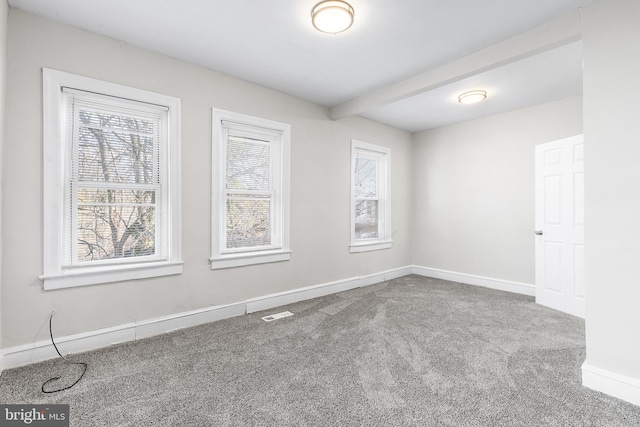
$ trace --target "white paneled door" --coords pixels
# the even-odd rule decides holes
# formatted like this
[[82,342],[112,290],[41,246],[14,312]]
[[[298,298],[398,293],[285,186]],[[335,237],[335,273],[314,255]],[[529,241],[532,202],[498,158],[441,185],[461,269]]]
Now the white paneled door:
[[535,250],[536,302],[554,309],[585,318],[584,287],[584,146],[583,135],[572,137],[536,146],[535,158]]

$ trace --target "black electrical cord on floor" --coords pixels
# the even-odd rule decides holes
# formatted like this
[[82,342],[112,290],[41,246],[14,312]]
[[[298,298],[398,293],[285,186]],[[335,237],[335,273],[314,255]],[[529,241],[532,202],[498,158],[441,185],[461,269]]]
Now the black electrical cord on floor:
[[58,389],[50,390],[45,390],[45,386],[49,383],[60,379],[60,377],[54,377],[46,381],[42,386],[42,393],[54,393],[66,390],[71,388],[77,384],[83,377],[87,371],[88,365],[83,362],[73,362],[69,361],[66,357],[61,354],[54,340],[52,330],[52,319],[55,312],[52,312],[50,317],[49,324],[49,328],[51,341],[55,349],[58,354],[67,364],[74,365],[82,365],[84,369],[82,373],[78,379],[72,384],[66,387]]

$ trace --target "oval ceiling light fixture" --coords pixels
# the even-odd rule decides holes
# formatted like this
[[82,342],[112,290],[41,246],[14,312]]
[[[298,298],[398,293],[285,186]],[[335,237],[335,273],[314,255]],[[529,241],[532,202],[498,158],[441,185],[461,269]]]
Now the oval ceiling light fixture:
[[466,104],[471,104],[480,102],[487,98],[487,92],[483,90],[472,90],[459,95],[458,98],[459,103]]
[[347,30],[352,26],[354,19],[354,10],[352,6],[344,1],[338,0],[325,0],[314,6],[311,13],[313,26],[318,30],[325,33],[336,34]]

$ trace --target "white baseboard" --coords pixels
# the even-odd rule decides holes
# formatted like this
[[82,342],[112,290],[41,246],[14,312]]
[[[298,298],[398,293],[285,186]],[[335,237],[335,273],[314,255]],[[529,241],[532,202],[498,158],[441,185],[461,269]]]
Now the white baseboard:
[[[78,353],[138,339],[154,336],[180,329],[268,309],[288,304],[374,284],[411,274],[412,267],[403,267],[371,275],[341,280],[264,296],[228,305],[210,307],[166,316],[68,336],[56,338],[56,343],[62,354]],[[7,348],[0,351],[0,371],[39,362],[57,357],[57,353],[48,339],[35,343]]]
[[318,297],[379,283],[408,275],[412,273],[411,267],[403,267],[366,276],[356,277],[297,289],[280,293],[272,294],[252,299],[246,301],[247,307],[247,313],[251,313],[264,310]]
[[[145,338],[188,327],[245,314],[245,304],[235,304],[209,307],[138,322],[129,323],[107,328],[56,338],[56,343],[61,353],[65,355],[87,351],[133,340]],[[43,340],[36,343],[12,347],[2,350],[2,370],[30,364],[54,358],[58,356],[50,340]]]
[[239,316],[246,314],[246,306],[244,302],[226,305],[209,307],[171,315],[159,318],[144,321],[136,323],[136,334],[135,339],[141,339],[185,328]]
[[615,397],[636,405],[640,406],[640,380],[635,378],[630,377],[616,373],[597,367],[585,362],[582,366],[582,384],[586,387]]
[[[122,325],[58,338],[56,338],[56,343],[63,354],[77,353],[111,345],[135,339],[135,322]],[[34,363],[57,357],[57,353],[49,340],[45,340],[34,343],[7,348],[3,350],[3,359],[4,369],[16,367]]]
[[413,274],[466,284],[478,286],[521,294],[535,296],[535,285],[524,283],[473,275],[419,266],[413,266],[412,269]]

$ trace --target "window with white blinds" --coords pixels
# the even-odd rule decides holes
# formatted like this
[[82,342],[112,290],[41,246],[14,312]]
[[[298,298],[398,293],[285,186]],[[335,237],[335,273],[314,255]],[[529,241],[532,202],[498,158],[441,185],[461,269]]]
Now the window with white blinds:
[[289,125],[220,110],[213,110],[213,189],[214,193],[212,199],[213,225],[211,265],[213,269],[287,260],[290,256],[288,219],[289,213]]
[[70,166],[67,192],[69,196],[68,222],[70,239],[65,261],[65,265],[76,265],[106,261],[133,262],[148,258],[162,260],[166,259],[165,247],[167,227],[164,220],[165,207],[163,197],[163,160],[168,114],[168,108],[71,89],[63,88],[63,101],[67,109],[66,149]]
[[45,248],[45,273],[43,277],[46,289],[179,273],[181,269],[179,234],[179,100],[173,98],[60,72],[45,69],[45,151],[49,154],[45,163],[45,197],[50,203],[45,206]]
[[390,178],[389,174],[390,154],[389,148],[352,140],[351,177],[352,186],[351,219],[351,239],[350,252],[358,252],[391,248],[390,197]]

